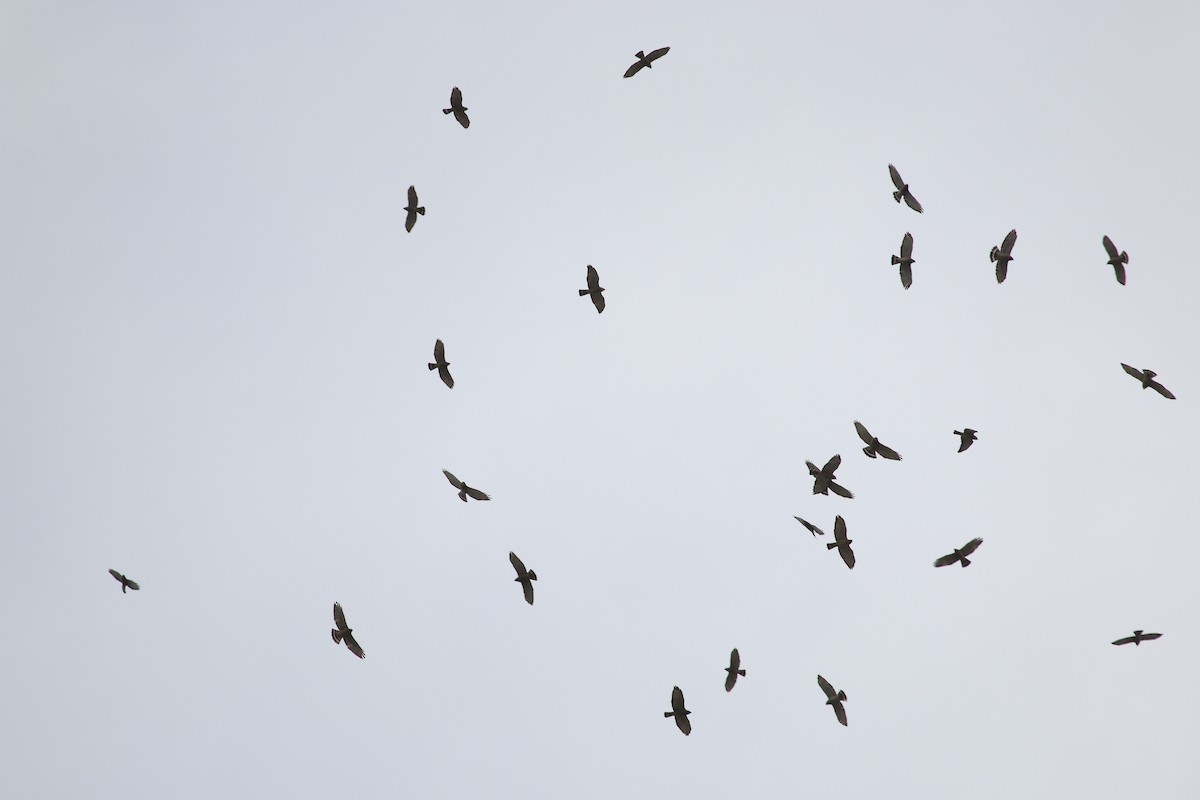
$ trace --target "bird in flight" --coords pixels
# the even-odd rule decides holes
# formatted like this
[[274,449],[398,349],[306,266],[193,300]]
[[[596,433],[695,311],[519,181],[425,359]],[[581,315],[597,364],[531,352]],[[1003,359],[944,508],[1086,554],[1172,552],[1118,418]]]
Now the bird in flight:
[[841,463],[841,454],[836,454],[819,471],[811,461],[805,461],[810,475],[814,477],[814,483],[812,493],[828,495],[829,491],[833,489],[834,493],[846,498],[853,498],[853,494],[835,482],[835,473]]
[[688,716],[691,712],[685,708],[683,692],[676,685],[673,689],[671,700],[672,711],[668,712],[664,712],[664,717],[674,717],[677,726],[684,735],[690,735],[691,729],[691,724]]
[[1160,383],[1155,380],[1157,373],[1151,370],[1139,370],[1121,362],[1122,367],[1126,373],[1140,381],[1143,389],[1152,388],[1163,396],[1169,399],[1176,399],[1174,395]]
[[537,576],[535,572],[527,569],[521,560],[510,550],[509,557],[510,562],[516,571],[518,577],[513,580],[521,584],[526,602],[531,605],[534,603],[534,594],[532,582],[537,580]]
[[916,260],[912,258],[913,240],[911,233],[906,233],[903,238],[901,243],[899,256],[891,255],[891,261],[892,265],[899,265],[899,272],[902,284],[905,289],[909,289],[912,284],[912,265]]
[[1128,254],[1124,251],[1119,252],[1109,237],[1105,235],[1102,240],[1104,248],[1109,257],[1108,264],[1112,266],[1115,272],[1116,278],[1119,284],[1125,285],[1126,281],[1126,276],[1125,265],[1129,261]]
[[955,549],[952,553],[936,559],[933,565],[936,567],[944,567],[952,564],[956,562],[961,562],[961,567],[966,568],[971,562],[968,557],[982,544],[983,538],[974,538],[959,549]]
[[1007,274],[1008,265],[1013,259],[1011,253],[1017,237],[1017,232],[1014,228],[1006,236],[1000,246],[993,246],[990,252],[990,260],[996,264],[996,278],[998,283],[1003,283]]
[[962,452],[969,448],[977,439],[976,430],[968,428],[965,428],[961,431],[954,430],[953,433],[961,437],[960,446],[958,452]]
[[348,626],[340,603],[335,602],[333,608],[334,619],[336,627],[330,631],[335,644],[345,643],[346,647],[355,655],[361,659],[365,658],[365,653],[353,636],[353,630]]
[[798,521],[814,536],[825,536],[824,532],[816,526],[797,516],[793,517]]
[[865,442],[867,446],[863,448],[864,454],[873,459],[877,457],[877,455],[889,460],[902,460],[902,456],[894,450],[882,444],[877,437],[872,436],[868,430],[859,422],[855,420],[854,425],[860,439]]
[[454,488],[458,490],[458,498],[464,502],[467,502],[467,496],[479,501],[487,501],[491,499],[490,496],[479,490],[469,486],[460,480],[447,470],[443,469],[443,473]]
[[108,571],[110,575],[120,582],[122,586],[122,592],[125,593],[127,589],[140,590],[140,586],[134,581],[113,569],[109,569]]
[[902,200],[911,208],[919,213],[923,213],[923,207],[911,193],[908,184],[903,181],[898,171],[893,165],[889,164],[888,166],[891,179],[896,188],[892,195],[898,204]]
[[820,675],[817,676],[818,684],[827,697],[826,704],[833,706],[835,714],[839,722],[844,726],[848,726],[846,712],[843,704],[847,701],[847,694],[843,691],[835,691],[832,685]]
[[652,63],[663,56],[669,51],[670,47],[663,47],[646,54],[642,51],[638,51],[636,55],[638,61],[631,65],[624,74],[624,78],[629,78],[636,74],[643,68],[652,68]]
[[850,546],[854,540],[847,539],[847,528],[844,520],[840,515],[835,518],[834,542],[827,543],[827,550],[837,549],[842,559],[849,569],[853,569],[856,562],[855,554]]
[[407,213],[405,224],[406,231],[411,232],[416,223],[418,214],[425,215],[425,208],[422,206],[418,206],[418,197],[414,186],[408,187],[408,204],[404,209]]
[[728,693],[733,689],[739,676],[745,676],[746,670],[740,668],[740,655],[738,649],[734,648],[731,653],[730,658],[730,666],[725,669],[728,674],[725,683],[725,689]]
[[431,372],[436,369],[441,380],[447,387],[452,389],[454,386],[454,380],[449,371],[449,363],[445,359],[445,349],[442,340],[438,339],[435,341],[434,356],[435,362],[428,363],[428,368]]
[[450,100],[451,108],[443,109],[443,113],[447,115],[453,113],[454,117],[464,129],[469,128],[470,120],[466,112],[468,109],[463,104],[462,95],[461,90],[457,87],[453,87]]
[[599,280],[598,273],[592,265],[587,265],[587,288],[578,290],[579,296],[589,296],[598,313],[602,313],[605,309],[606,303],[603,293],[605,289],[599,285]]
[[1150,640],[1154,640],[1159,638],[1163,635],[1160,633],[1145,633],[1141,630],[1135,630],[1131,636],[1121,638],[1112,642],[1113,645],[1125,645],[1133,642],[1136,646],[1140,646],[1140,642]]

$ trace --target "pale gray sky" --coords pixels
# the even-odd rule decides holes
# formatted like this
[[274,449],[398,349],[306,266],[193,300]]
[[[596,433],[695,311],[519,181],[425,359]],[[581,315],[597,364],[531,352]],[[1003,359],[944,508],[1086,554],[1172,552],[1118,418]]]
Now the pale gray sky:
[[[0,2],[0,593],[10,621],[0,657],[0,795],[6,798],[707,798],[1192,798],[1200,795],[1195,483],[1200,478],[1195,244],[1200,182],[1199,8],[1178,3],[455,3]],[[837,454],[854,500],[812,496],[803,463]],[[791,518],[796,513],[831,531],[843,514],[859,559],[853,572]],[[340,601],[368,657],[362,662],[329,640],[332,602]],[[867,460],[851,425],[856,418],[905,456],[901,463]],[[1020,233],[1006,284],[996,285],[987,252],[1014,226]],[[914,287],[905,293],[889,260],[906,230],[915,236]],[[932,569],[931,560],[977,535],[986,539],[970,569]],[[927,210],[922,216],[892,202],[886,164],[895,162]],[[663,716],[674,684],[685,690],[694,730],[686,739]],[[512,549],[539,575],[536,605],[526,606],[506,555]],[[1178,401],[1140,390],[1119,362],[1157,370]],[[1130,254],[1128,286],[1117,286],[1099,241],[1105,233]],[[598,268],[609,305],[602,316],[579,296],[588,263]],[[848,729],[823,704],[818,672],[848,693]],[[441,468],[495,495],[493,503],[459,503]],[[458,384],[449,391],[425,367],[440,336]],[[672,48],[649,72],[621,79],[638,49]],[[429,210],[410,235],[402,227],[409,183]],[[470,111],[469,131],[441,113],[457,84]],[[727,695],[722,670],[736,645],[749,674]],[[1138,627],[1166,635],[1137,649],[1108,644]],[[978,428],[979,442],[960,456],[952,429]],[[110,566],[143,585],[122,596]]]

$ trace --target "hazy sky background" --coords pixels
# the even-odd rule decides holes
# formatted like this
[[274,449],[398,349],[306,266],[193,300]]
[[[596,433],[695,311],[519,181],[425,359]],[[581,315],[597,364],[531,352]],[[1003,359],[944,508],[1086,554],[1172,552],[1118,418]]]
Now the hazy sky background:
[[[1200,142],[1200,6],[1190,3],[439,3],[0,2],[0,593],[9,621],[0,656],[0,794],[7,798],[954,798],[1200,796],[1196,513]],[[859,560],[853,572],[791,518],[796,513],[831,531],[844,514]],[[813,495],[803,462],[837,454],[853,500]],[[905,456],[902,463],[867,460],[851,425],[856,418]],[[987,253],[1014,226],[1020,233],[1006,284],[997,286]],[[328,636],[339,600],[368,656],[360,662]],[[927,210],[922,216],[892,202],[886,164],[895,162]],[[890,260],[906,230],[915,236],[914,288],[904,292]],[[986,539],[969,569],[932,569],[932,560],[978,535]],[[674,684],[684,689],[695,731],[685,739],[664,716]],[[526,606],[506,556],[513,549],[538,576],[536,605]],[[1105,233],[1130,254],[1128,286],[1116,284],[1100,242]],[[591,263],[609,291],[603,316],[576,294]],[[1119,362],[1157,370],[1177,402],[1140,389]],[[823,704],[818,672],[848,693],[848,729]],[[440,336],[458,384],[449,391],[425,367]],[[492,503],[459,503],[441,468],[494,495]],[[622,80],[636,50],[672,47],[651,70]],[[405,189],[414,183],[429,213],[404,233]],[[471,129],[443,115],[452,85],[463,88]],[[749,674],[727,695],[722,671],[735,645]],[[1108,644],[1137,627],[1166,634],[1139,649]],[[952,429],[976,427],[980,441],[960,456]],[[143,585],[122,596],[110,566]]]

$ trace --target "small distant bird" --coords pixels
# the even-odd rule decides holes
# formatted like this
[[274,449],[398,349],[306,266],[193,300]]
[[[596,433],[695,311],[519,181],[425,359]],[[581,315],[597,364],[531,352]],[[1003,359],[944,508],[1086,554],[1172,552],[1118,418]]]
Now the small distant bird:
[[1150,640],[1154,640],[1159,638],[1163,635],[1160,633],[1145,633],[1141,630],[1135,630],[1132,636],[1121,638],[1112,642],[1113,645],[1125,645],[1133,642],[1136,646],[1140,646],[1140,642]]
[[674,717],[677,726],[684,735],[690,735],[691,729],[691,724],[688,716],[691,712],[686,709],[684,703],[684,697],[680,688],[676,685],[673,689],[671,700],[672,711],[668,712],[664,712],[664,717]]
[[125,593],[127,589],[139,590],[140,586],[135,582],[124,575],[110,568],[108,571],[110,575],[120,582],[122,586],[122,592]]
[[835,691],[832,685],[825,679],[818,674],[818,684],[827,697],[826,704],[833,706],[838,721],[844,726],[848,726],[846,712],[843,704],[847,701],[847,694],[843,691]]
[[435,362],[428,363],[428,368],[431,372],[436,369],[440,378],[447,387],[452,389],[454,386],[454,380],[448,369],[450,363],[445,360],[445,351],[443,341],[439,339],[435,343],[434,354]]
[[1116,278],[1119,284],[1125,285],[1126,281],[1126,273],[1124,265],[1128,263],[1129,259],[1127,253],[1124,251],[1119,252],[1109,237],[1105,235],[1102,241],[1104,247],[1109,257],[1108,264],[1112,266],[1115,272]]
[[968,557],[983,543],[982,538],[974,538],[959,549],[955,549],[952,553],[941,557],[932,562],[935,567],[944,567],[952,564],[956,562],[961,562],[961,567],[966,568],[971,562]]
[[899,272],[902,284],[906,290],[910,288],[912,284],[912,265],[916,260],[912,258],[913,240],[911,233],[906,233],[903,238],[901,243],[899,256],[891,255],[891,261],[892,265],[899,265]]
[[461,89],[454,87],[451,94],[451,107],[443,110],[444,115],[453,113],[455,118],[464,129],[469,128],[470,122],[468,115],[466,114],[467,108],[463,104]]
[[846,498],[853,498],[853,494],[835,482],[835,473],[841,462],[841,454],[836,454],[819,471],[811,461],[805,461],[810,475],[814,478],[814,483],[812,493],[828,495],[829,490],[833,489],[834,493]]
[[816,526],[797,516],[793,517],[802,524],[814,536],[825,536],[824,532]]
[[589,295],[598,313],[602,313],[605,310],[606,302],[602,293],[606,290],[599,285],[598,271],[591,265],[587,265],[587,288],[578,290],[579,296],[583,297]]
[[353,636],[353,630],[348,626],[340,603],[335,602],[333,608],[334,619],[336,627],[330,631],[335,644],[344,643],[352,653],[361,659],[365,657],[365,653]]
[[467,502],[467,496],[479,501],[487,501],[491,499],[490,496],[479,490],[469,486],[460,480],[447,470],[443,469],[443,473],[454,488],[458,489],[458,498],[464,502]]
[[1126,373],[1140,381],[1143,389],[1149,388],[1153,389],[1163,396],[1169,399],[1176,399],[1174,395],[1160,383],[1155,380],[1157,373],[1151,370],[1138,370],[1126,364],[1120,363]]
[[740,668],[740,655],[738,649],[734,648],[731,653],[730,658],[730,666],[725,669],[728,674],[725,683],[726,692],[730,692],[736,683],[739,676],[745,676],[746,670]]
[[853,569],[856,562],[855,554],[850,546],[854,540],[847,539],[847,528],[844,520],[840,515],[835,518],[834,542],[827,543],[827,550],[837,549],[842,559],[849,569]]
[[1011,253],[1017,237],[1017,232],[1014,228],[1006,236],[999,247],[993,246],[990,252],[990,260],[996,264],[996,278],[998,283],[1003,283],[1007,274],[1008,265],[1013,259]]
[[865,442],[867,446],[863,448],[864,454],[873,459],[877,457],[877,455],[889,460],[902,460],[902,456],[892,449],[880,443],[877,437],[872,436],[868,430],[859,422],[855,420],[854,425],[860,439]]
[[408,204],[404,209],[407,213],[405,227],[407,232],[411,232],[416,223],[418,214],[425,215],[425,208],[422,206],[418,206],[418,197],[414,186],[410,186],[408,190]]
[[509,554],[509,559],[517,574],[515,581],[521,584],[526,602],[531,605],[534,603],[534,594],[532,582],[537,580],[536,572],[526,569],[523,563],[511,550]]
[[923,213],[923,208],[919,202],[911,193],[908,184],[903,181],[898,171],[893,165],[889,164],[888,166],[891,179],[896,188],[892,195],[898,204],[902,200],[911,208],[919,213]]
[[958,452],[962,452],[969,448],[977,439],[976,430],[965,427],[962,431],[953,431],[954,434],[961,437],[960,446]]
[[624,74],[624,78],[629,78],[636,74],[643,68],[652,68],[652,63],[663,56],[669,51],[670,47],[663,47],[646,54],[641,50],[636,53],[637,62],[630,66]]

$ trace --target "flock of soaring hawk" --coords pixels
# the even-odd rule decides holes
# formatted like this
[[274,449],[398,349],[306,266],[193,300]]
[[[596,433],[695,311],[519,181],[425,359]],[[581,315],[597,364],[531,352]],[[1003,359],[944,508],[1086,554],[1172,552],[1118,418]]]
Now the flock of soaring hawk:
[[[853,494],[834,480],[842,460],[840,454],[832,457],[819,469],[810,461],[805,462],[813,481],[812,494],[828,495],[830,491],[844,498],[853,498]],[[330,631],[335,644],[344,644],[356,657],[365,658],[365,652],[354,636],[339,602],[333,605],[334,628]],[[1017,237],[1015,228],[1006,235],[1000,245],[991,247],[990,259],[996,266],[997,283],[1005,282]],[[862,450],[867,457],[898,461],[903,458],[897,451],[881,443],[862,423],[855,421],[854,426],[859,437],[866,445]],[[837,514],[834,523],[834,541],[826,544],[827,550],[836,550],[848,569],[854,569],[855,556],[843,517]],[[913,236],[905,232],[898,255],[891,256],[891,265],[898,266],[901,283],[906,290],[912,287]],[[817,682],[840,725],[848,725],[845,705],[846,691],[836,690],[824,676],[818,675]],[[964,568],[972,563],[970,558],[983,542],[982,538],[973,538],[961,547],[936,559],[932,565],[939,568],[958,563]],[[673,718],[680,731],[686,735],[691,733],[690,711],[686,709],[682,690],[676,685],[671,694],[671,711],[664,712],[664,717]],[[888,164],[890,178],[895,187],[892,197],[920,214],[924,209],[894,165]],[[578,290],[579,297],[588,296],[598,313],[603,313],[606,304],[597,269],[587,265],[586,288]],[[534,604],[533,581],[537,580],[536,572],[527,569],[516,553],[510,552],[509,558],[528,604]],[[1106,234],[1101,241],[1119,284],[1125,285],[1128,254],[1118,250]],[[1140,370],[1123,363],[1121,367],[1145,389],[1149,387],[1170,400],[1176,397],[1155,379],[1157,373],[1148,369]],[[438,339],[434,347],[434,361],[427,364],[449,389],[454,387],[442,340]],[[460,88],[453,87],[449,106],[442,113],[452,116],[466,130],[471,124]],[[490,495],[468,485],[447,470],[442,471],[463,502],[470,498],[480,501],[490,501]],[[646,53],[639,51],[623,77],[630,78],[668,53],[669,46]],[[405,229],[411,233],[419,215],[425,215],[425,208],[419,205],[415,186],[409,186],[407,194]],[[739,677],[746,675],[738,649],[733,648],[724,686],[727,692],[732,691]],[[1136,644],[1160,638],[1162,634],[1134,630],[1133,635],[1113,640],[1112,645]],[[976,430],[966,428],[953,434],[960,437],[959,453],[967,450],[977,439]],[[121,585],[123,594],[127,589],[140,590],[139,584],[111,568],[109,572]],[[797,516],[797,520],[814,536],[825,536],[820,528]]]

